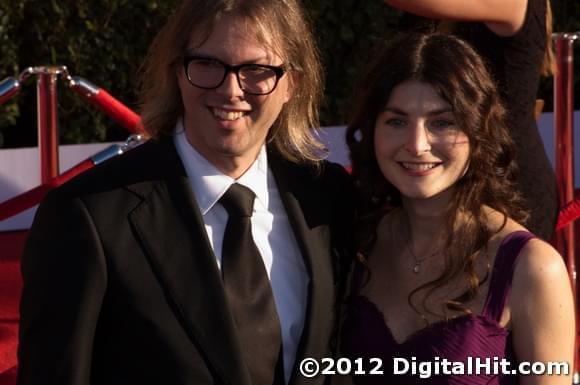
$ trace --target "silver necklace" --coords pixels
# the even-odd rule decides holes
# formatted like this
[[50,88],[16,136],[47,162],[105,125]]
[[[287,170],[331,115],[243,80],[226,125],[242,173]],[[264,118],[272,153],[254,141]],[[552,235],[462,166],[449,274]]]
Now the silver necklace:
[[407,243],[407,247],[409,254],[413,257],[414,261],[415,262],[412,270],[417,275],[420,271],[420,267],[422,262],[434,256],[439,253],[439,249],[434,252],[422,258],[418,258],[412,249],[412,236],[409,237],[409,242]]

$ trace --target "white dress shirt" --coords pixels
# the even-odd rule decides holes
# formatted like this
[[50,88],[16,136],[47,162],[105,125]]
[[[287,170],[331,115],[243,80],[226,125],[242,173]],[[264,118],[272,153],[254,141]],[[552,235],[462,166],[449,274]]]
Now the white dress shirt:
[[209,242],[213,249],[217,265],[221,270],[223,236],[228,218],[227,210],[217,202],[233,183],[239,183],[251,189],[256,195],[251,222],[253,239],[261,255],[270,281],[277,310],[281,325],[285,378],[288,383],[295,361],[298,344],[303,330],[307,300],[309,279],[304,262],[277,188],[272,172],[268,168],[267,152],[264,145],[255,162],[240,178],[236,180],[222,173],[188,143],[181,120],[176,125],[174,140],[177,151],[183,163],[203,219]]

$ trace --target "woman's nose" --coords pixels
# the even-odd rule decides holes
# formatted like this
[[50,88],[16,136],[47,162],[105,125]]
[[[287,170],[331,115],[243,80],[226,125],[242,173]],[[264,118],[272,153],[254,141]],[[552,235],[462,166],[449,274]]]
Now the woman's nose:
[[417,122],[411,126],[409,132],[406,142],[405,147],[407,151],[414,155],[419,155],[423,153],[431,150],[431,141],[430,134],[427,128],[423,122]]

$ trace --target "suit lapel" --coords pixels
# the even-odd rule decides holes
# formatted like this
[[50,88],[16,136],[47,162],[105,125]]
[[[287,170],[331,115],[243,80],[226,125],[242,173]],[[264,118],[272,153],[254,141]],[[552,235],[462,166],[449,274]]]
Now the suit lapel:
[[234,330],[234,325],[223,289],[220,273],[206,235],[202,218],[181,161],[171,141],[159,144],[159,153],[151,157],[154,161],[154,180],[132,188],[136,192],[143,196],[145,200],[131,214],[129,218],[150,262],[168,297],[174,310],[194,344],[199,347],[224,383],[249,384],[249,377],[241,358],[241,351]]
[[[298,364],[303,357],[322,357],[327,355],[328,349],[328,342],[326,338],[316,338],[327,334],[332,326],[331,322],[332,318],[328,310],[333,305],[334,296],[332,290],[334,280],[330,244],[330,230],[325,219],[329,217],[325,203],[325,197],[319,196],[320,192],[310,183],[304,183],[313,177],[297,166],[282,161],[274,154],[270,153],[268,161],[274,175],[281,198],[304,260],[310,278],[307,307],[304,328],[298,348],[293,372],[290,381],[290,385],[298,382]],[[325,326],[325,320],[329,320],[329,324]],[[326,330],[318,329],[327,326]]]

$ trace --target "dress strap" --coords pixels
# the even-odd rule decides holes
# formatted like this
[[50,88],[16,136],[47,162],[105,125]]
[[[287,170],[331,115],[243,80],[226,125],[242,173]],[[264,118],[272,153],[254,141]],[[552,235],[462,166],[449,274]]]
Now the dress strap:
[[499,246],[492,271],[487,297],[481,315],[499,322],[511,287],[515,263],[522,249],[529,240],[535,238],[535,235],[527,231],[516,231],[507,235]]

